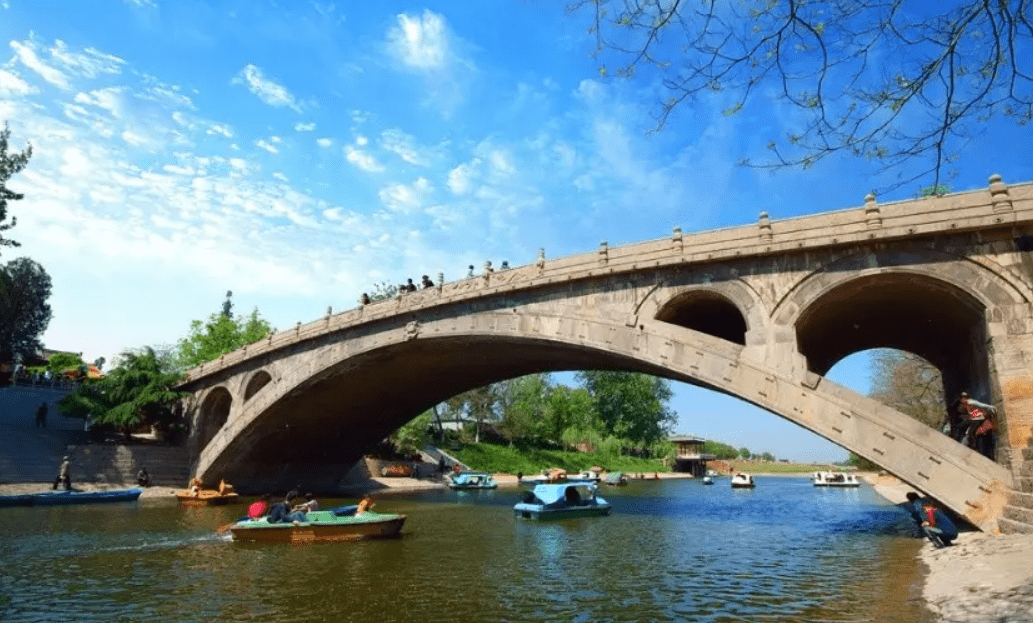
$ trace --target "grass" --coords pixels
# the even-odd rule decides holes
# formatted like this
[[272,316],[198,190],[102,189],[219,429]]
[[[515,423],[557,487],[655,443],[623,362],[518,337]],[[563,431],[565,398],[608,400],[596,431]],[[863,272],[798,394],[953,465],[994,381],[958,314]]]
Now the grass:
[[532,474],[536,474],[547,468],[562,468],[570,472],[579,472],[597,465],[609,471],[638,472],[670,472],[659,460],[625,456],[615,457],[598,454],[533,448],[524,448],[482,443],[480,444],[464,444],[457,450],[448,451],[471,468],[478,471]]
[[736,460],[731,462],[735,470],[746,473],[757,474],[770,473],[774,474],[785,473],[810,473],[818,471],[841,471],[843,468],[830,464],[809,464],[787,463],[757,462]]

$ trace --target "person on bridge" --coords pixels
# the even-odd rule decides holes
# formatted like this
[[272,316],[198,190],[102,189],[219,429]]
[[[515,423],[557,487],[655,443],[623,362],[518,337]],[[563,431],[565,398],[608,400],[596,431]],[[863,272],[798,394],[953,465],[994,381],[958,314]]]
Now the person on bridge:
[[993,461],[994,455],[993,419],[996,414],[996,409],[992,405],[970,398],[967,392],[962,392],[959,398],[959,402],[964,410],[968,414],[967,441],[969,446]]
[[46,418],[48,410],[48,406],[45,401],[41,402],[37,409],[36,416],[36,427],[46,428]]
[[55,480],[52,489],[56,491],[59,483],[63,483],[64,488],[67,492],[71,490],[70,475],[70,461],[69,456],[64,456],[60,465],[59,474]]

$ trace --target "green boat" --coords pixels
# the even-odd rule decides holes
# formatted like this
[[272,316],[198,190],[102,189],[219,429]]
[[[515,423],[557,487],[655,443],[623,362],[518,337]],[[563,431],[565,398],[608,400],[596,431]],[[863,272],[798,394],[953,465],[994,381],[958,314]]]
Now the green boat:
[[405,515],[382,513],[367,511],[356,515],[356,506],[341,509],[309,512],[305,522],[269,523],[266,517],[255,519],[241,519],[228,527],[235,541],[247,542],[304,544],[322,542],[348,541],[394,537],[398,536],[406,519]]

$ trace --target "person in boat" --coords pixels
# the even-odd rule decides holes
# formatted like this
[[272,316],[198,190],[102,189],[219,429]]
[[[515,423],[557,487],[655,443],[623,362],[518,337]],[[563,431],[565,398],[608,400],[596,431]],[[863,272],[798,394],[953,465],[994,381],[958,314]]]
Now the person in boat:
[[293,510],[292,505],[293,501],[297,496],[297,491],[290,491],[283,501],[272,505],[269,511],[267,519],[268,523],[272,524],[277,523],[306,522],[307,518],[304,512]]
[[293,511],[296,512],[306,513],[317,511],[319,510],[319,506],[318,502],[314,497],[312,493],[306,493],[305,496],[306,501],[302,503],[298,504],[293,507]]
[[53,484],[52,490],[57,490],[59,483],[63,483],[64,489],[67,491],[71,490],[70,475],[70,460],[69,456],[64,456],[59,468],[59,473]]
[[374,500],[370,497],[366,496],[359,502],[358,507],[355,513],[355,517],[359,516],[372,509],[375,504]]
[[219,495],[222,496],[230,495],[235,493],[234,487],[230,484],[226,483],[224,479],[220,479],[220,484],[218,490]]
[[144,487],[149,487],[151,481],[150,476],[145,467],[141,467],[137,475],[137,482],[139,486]]
[[259,519],[268,513],[271,505],[269,504],[271,497],[269,494],[262,494],[257,500],[248,506],[247,512],[247,516],[253,520]]
[[942,509],[931,500],[919,497],[916,492],[908,492],[906,496],[908,503],[908,511],[916,522],[923,533],[936,547],[940,548],[950,546],[958,536],[958,530],[956,526]]
[[188,485],[188,489],[193,497],[199,497],[201,491],[203,487],[203,482],[200,478],[194,477],[196,478],[191,479]]

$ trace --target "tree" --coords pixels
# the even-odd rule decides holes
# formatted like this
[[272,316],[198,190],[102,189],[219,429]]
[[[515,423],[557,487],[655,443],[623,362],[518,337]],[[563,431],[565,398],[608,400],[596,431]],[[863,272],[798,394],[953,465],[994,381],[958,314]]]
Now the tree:
[[873,375],[871,397],[932,427],[939,428],[947,417],[942,378],[939,370],[924,359],[908,352],[889,349],[880,349],[875,352],[873,360]]
[[557,440],[559,436],[551,421],[549,399],[553,388],[548,374],[542,373],[529,375],[499,384],[504,390],[500,394],[502,401],[502,420],[500,424],[500,431],[511,439],[527,439],[546,438]]
[[8,202],[23,199],[24,195],[20,193],[16,193],[8,189],[7,184],[10,178],[24,169],[32,155],[32,146],[28,144],[22,153],[14,152],[9,152],[9,145],[10,131],[6,122],[0,132],[0,247],[7,246],[20,246],[18,242],[3,237],[3,233],[16,225],[16,218],[12,216],[9,224],[4,223],[7,217]]
[[740,458],[747,459],[751,458],[751,453],[748,448],[744,447],[743,447],[741,448],[740,448],[738,453]]
[[89,418],[96,424],[110,424],[128,430],[133,427],[151,425],[166,427],[174,423],[176,418],[174,404],[187,393],[174,390],[183,376],[172,368],[172,361],[160,357],[151,346],[137,350],[121,353],[119,364],[102,379],[87,381],[59,402],[57,409],[66,416]]
[[33,354],[42,348],[39,338],[46,329],[51,318],[51,309],[47,301],[51,293],[51,280],[44,268],[29,258],[19,258],[0,268],[0,361],[12,361],[16,354]]
[[231,293],[227,293],[227,299],[221,312],[212,314],[205,323],[199,320],[192,321],[189,335],[178,342],[176,357],[178,365],[182,368],[191,368],[216,359],[222,355],[264,338],[273,332],[273,327],[260,316],[256,307],[249,316],[238,316],[234,318],[225,312],[232,310],[225,305],[230,304]]
[[[963,1],[924,4],[891,0],[859,0],[851,2],[775,2],[752,0],[736,3],[635,0],[574,0],[571,10],[587,8],[601,72],[630,78],[646,68],[659,75],[664,93],[659,106],[657,129],[664,127],[674,110],[707,94],[731,94],[733,101],[724,113],[733,116],[759,97],[761,105],[770,105],[772,97],[794,110],[784,116],[802,119],[799,129],[770,141],[771,159],[758,165],[746,158],[744,164],[773,167],[809,166],[837,152],[877,160],[887,169],[921,160],[924,164],[912,177],[900,181],[895,187],[927,176],[935,186],[950,175],[945,169],[976,128],[992,116],[1004,116],[1023,126],[1033,118],[1033,25],[1027,0]],[[607,59],[618,65],[615,72],[607,70]]]
[[641,448],[649,445],[667,436],[678,418],[668,404],[673,394],[668,380],[637,373],[602,371],[582,371],[577,373],[577,377],[591,395],[595,411],[605,433],[627,440]]
[[56,353],[49,358],[46,367],[56,376],[62,374],[65,370],[72,369],[78,370],[84,363],[80,356],[72,353],[65,353]]
[[399,452],[406,453],[416,453],[423,449],[427,442],[427,430],[431,423],[433,415],[431,411],[426,411],[401,427],[391,434],[389,438]]
[[739,455],[739,450],[730,445],[720,442],[708,440],[703,443],[703,453],[713,455],[718,459],[724,460],[737,458]]

